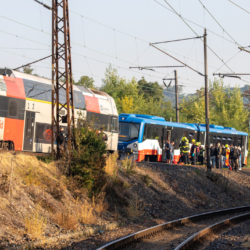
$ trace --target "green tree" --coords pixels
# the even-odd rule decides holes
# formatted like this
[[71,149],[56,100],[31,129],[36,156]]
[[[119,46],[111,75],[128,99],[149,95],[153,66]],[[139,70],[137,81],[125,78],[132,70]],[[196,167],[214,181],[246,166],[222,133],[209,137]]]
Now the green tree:
[[94,83],[94,81],[92,77],[85,76],[81,76],[78,82],[75,83],[75,85],[83,86],[89,88],[93,88],[91,89],[95,88]]
[[[218,80],[216,79],[212,82],[210,82],[209,91],[209,98],[210,120],[210,124],[214,124],[219,125],[226,127],[233,127],[237,130],[244,131],[248,131],[248,120],[249,112],[244,106],[243,100],[240,89],[238,86],[232,89],[224,84],[223,80]],[[180,119],[181,122],[196,123],[205,123],[205,104],[204,89],[202,88],[193,96],[188,99],[183,98],[180,107],[181,108]]]
[[35,70],[33,69],[32,69],[30,65],[28,66],[23,67],[23,73],[29,74],[33,74],[31,73]]
[[157,83],[159,82],[147,82],[143,76],[142,79],[138,81],[138,86],[139,94],[143,94],[145,97],[147,99],[151,97],[158,100],[162,99],[164,97],[163,92],[163,88]]

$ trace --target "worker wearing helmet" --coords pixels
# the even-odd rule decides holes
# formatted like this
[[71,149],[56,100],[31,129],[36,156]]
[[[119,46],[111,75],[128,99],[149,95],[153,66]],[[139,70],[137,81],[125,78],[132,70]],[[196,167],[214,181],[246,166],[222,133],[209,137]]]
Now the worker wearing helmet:
[[189,142],[187,138],[185,137],[183,137],[181,142],[180,147],[181,155],[182,159],[186,165],[189,164]]
[[197,148],[195,139],[192,139],[192,144],[190,152],[191,156],[191,159],[192,165],[196,165],[196,154]]

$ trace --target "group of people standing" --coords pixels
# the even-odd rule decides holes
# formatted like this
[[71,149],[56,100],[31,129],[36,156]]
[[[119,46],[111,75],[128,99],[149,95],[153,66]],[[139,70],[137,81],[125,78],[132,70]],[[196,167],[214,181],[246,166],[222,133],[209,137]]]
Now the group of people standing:
[[[183,163],[189,165],[203,165],[204,153],[204,148],[202,147],[200,142],[196,142],[195,139],[192,139],[192,145],[190,149],[189,144],[189,140],[185,137],[183,137],[180,146],[180,152],[181,156],[179,162],[179,163]],[[190,152],[191,160],[189,157],[189,150]]]
[[228,144],[224,145],[220,145],[220,143],[215,144],[217,145],[211,144],[210,151],[210,163],[213,167],[214,168],[221,168],[225,167],[237,171],[237,169],[241,170],[241,149],[239,145],[239,147],[235,146],[234,147],[232,143],[230,146]]

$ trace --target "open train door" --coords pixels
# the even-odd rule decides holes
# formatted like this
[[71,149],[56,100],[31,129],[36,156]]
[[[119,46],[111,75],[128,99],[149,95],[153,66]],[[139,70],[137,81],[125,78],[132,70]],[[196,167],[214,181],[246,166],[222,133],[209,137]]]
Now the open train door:
[[24,143],[23,150],[27,151],[31,151],[33,150],[33,146],[34,140],[33,142],[34,135],[35,117],[35,112],[26,111],[25,127],[24,138]]
[[163,138],[162,136],[163,141],[162,146],[163,144],[162,149],[162,162],[165,162],[166,158],[166,146],[167,140],[171,140],[171,129],[167,128],[167,127],[166,125],[163,129]]

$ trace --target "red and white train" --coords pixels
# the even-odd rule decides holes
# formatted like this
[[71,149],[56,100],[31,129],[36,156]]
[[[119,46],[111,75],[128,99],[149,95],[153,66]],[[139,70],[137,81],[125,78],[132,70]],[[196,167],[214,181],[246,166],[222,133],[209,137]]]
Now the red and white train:
[[[47,153],[51,152],[51,139],[46,135],[46,131],[51,127],[51,89],[52,87],[51,80],[7,69],[0,69],[0,148],[21,151],[42,152]],[[106,143],[108,151],[113,151],[117,150],[118,136],[118,113],[114,99],[107,94],[103,92],[74,85],[73,89],[74,95],[75,114],[76,124],[83,118],[89,120],[93,119],[95,127],[103,126],[108,139]],[[60,92],[60,102],[64,103],[66,96],[65,90]],[[60,126],[66,126],[63,122]],[[61,112],[65,112],[63,109]],[[79,115],[81,112],[81,118]]]

